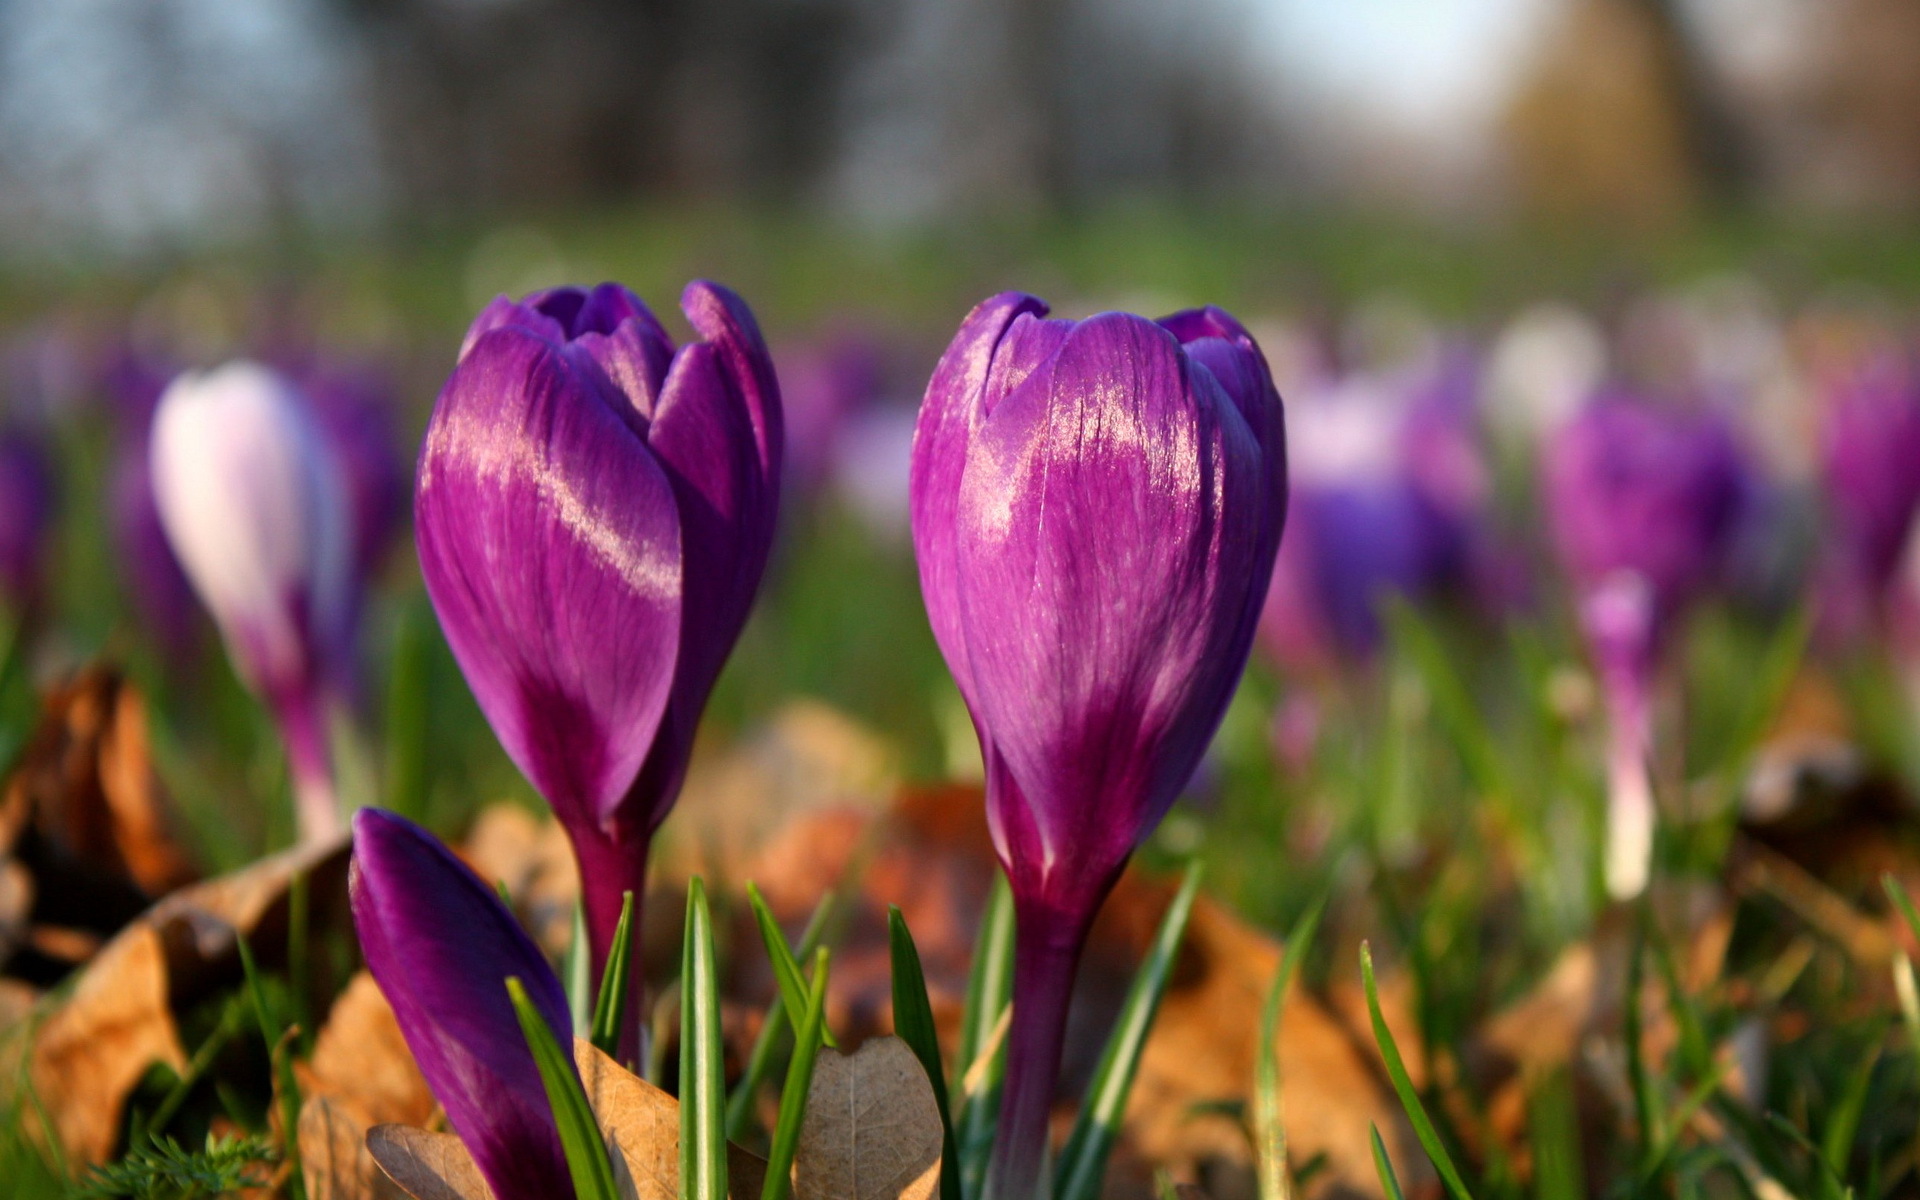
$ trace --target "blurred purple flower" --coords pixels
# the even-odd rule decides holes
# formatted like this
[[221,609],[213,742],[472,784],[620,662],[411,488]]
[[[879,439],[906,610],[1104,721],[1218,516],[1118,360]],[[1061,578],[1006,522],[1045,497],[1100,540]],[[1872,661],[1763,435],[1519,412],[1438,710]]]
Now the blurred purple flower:
[[1289,407],[1292,490],[1288,535],[1280,551],[1261,626],[1262,642],[1270,654],[1288,666],[1325,671],[1371,654],[1381,638],[1380,604],[1387,597],[1424,598],[1464,581],[1480,536],[1488,476],[1473,429],[1471,361],[1447,358],[1439,369],[1395,377],[1356,376],[1321,388]]
[[1654,818],[1646,765],[1651,741],[1649,707],[1661,637],[1684,605],[1722,574],[1751,491],[1746,464],[1728,426],[1717,416],[1664,409],[1617,392],[1603,394],[1560,430],[1546,450],[1544,490],[1556,547],[1569,577],[1609,710],[1610,790],[1605,873],[1610,894],[1623,899],[1639,894],[1648,880]]
[[48,451],[40,440],[23,430],[0,431],[0,609],[10,609],[14,619],[23,618],[40,603],[49,544],[55,510],[56,490],[54,471]]
[[1090,921],[1133,850],[1157,824],[1195,769],[1245,666],[1285,515],[1285,457],[1281,405],[1258,347],[1235,320],[1217,308],[1180,313],[1158,322],[1114,312],[1080,321],[1046,320],[1042,301],[1005,292],[971,312],[932,377],[921,413],[912,466],[913,528],[925,601],[934,633],[974,720],[986,765],[988,822],[1015,895],[1017,926],[1013,1028],[990,1194],[1033,1195],[1041,1165],[1073,971]]
[[1876,623],[1887,603],[1889,590],[1904,558],[1920,507],[1920,387],[1901,364],[1883,360],[1860,369],[1831,389],[1822,433],[1822,463],[1827,502],[1827,521],[1833,536],[1828,564],[1828,610],[1842,627]]
[[797,494],[807,495],[816,491],[826,480],[839,457],[843,430],[881,395],[883,373],[881,348],[875,339],[856,333],[843,333],[829,339],[781,354],[781,388],[785,427],[784,482]]
[[311,398],[318,421],[331,442],[342,467],[353,514],[352,563],[356,578],[364,583],[373,577],[393,542],[407,509],[408,481],[395,422],[397,404],[392,383],[379,369],[369,366],[336,367],[320,363],[294,376],[304,393]]
[[[580,866],[594,977],[600,977],[626,891],[642,896],[648,844],[678,795],[697,723],[711,688],[747,617],[772,542],[778,495],[783,422],[773,367],[753,318],[737,295],[710,283],[694,282],[683,295],[683,309],[704,340],[677,349],[645,305],[619,285],[542,292],[520,302],[498,299],[477,317],[430,421],[418,469],[416,536],[425,583],[455,657],[503,746],[567,828]],[[637,1054],[641,1003],[630,1001],[621,1057]]]
[[1546,449],[1544,489],[1555,547],[1576,588],[1584,593],[1620,571],[1641,575],[1651,590],[1656,622],[1663,622],[1718,576],[1733,542],[1749,490],[1746,464],[1728,425],[1718,415],[1688,413],[1660,407],[1616,391],[1603,394],[1561,429]]
[[101,380],[118,432],[108,488],[109,519],[123,581],[129,590],[136,619],[148,630],[168,656],[178,661],[192,651],[198,630],[198,606],[192,587],[165,533],[153,492],[150,441],[154,411],[174,373],[128,349],[111,359]]
[[300,396],[285,379],[254,363],[235,362],[205,373],[186,373],[169,385],[155,413],[150,448],[152,491],[166,536],[196,591],[219,625],[237,672],[274,712],[287,747],[303,839],[329,838],[339,827],[328,738],[328,705],[351,619],[350,512],[338,461]]
[[391,1005],[401,1031],[433,1093],[498,1200],[544,1200],[567,1192],[568,1168],[545,1088],[505,987],[507,978],[518,978],[563,1047],[573,1042],[565,993],[545,957],[492,890],[428,831],[388,811],[362,808],[353,818],[354,846],[349,888],[353,915],[366,964]]
[[876,404],[853,416],[840,433],[832,470],[834,491],[873,536],[889,543],[904,541],[909,532],[911,519],[911,468],[917,416],[912,408],[890,404]]

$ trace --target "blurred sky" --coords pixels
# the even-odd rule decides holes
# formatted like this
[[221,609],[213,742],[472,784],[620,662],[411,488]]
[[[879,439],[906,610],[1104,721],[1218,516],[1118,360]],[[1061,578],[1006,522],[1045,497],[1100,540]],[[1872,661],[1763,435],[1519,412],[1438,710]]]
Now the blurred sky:
[[[355,98],[361,70],[337,0],[0,0],[0,233],[13,243],[78,237],[96,246],[149,247],[211,231],[257,231],[284,217],[319,218],[333,228],[379,213],[384,200],[371,118]],[[1313,166],[1336,181],[1385,167],[1409,179],[1453,179],[1470,200],[1483,200],[1496,123],[1567,0],[1180,0],[1157,12],[1164,21],[1221,24],[1255,67],[1255,93],[1269,96]],[[1792,47],[1797,25],[1824,0],[1679,0],[1679,7],[1722,62],[1757,64]],[[444,11],[498,9],[514,0],[437,0]]]

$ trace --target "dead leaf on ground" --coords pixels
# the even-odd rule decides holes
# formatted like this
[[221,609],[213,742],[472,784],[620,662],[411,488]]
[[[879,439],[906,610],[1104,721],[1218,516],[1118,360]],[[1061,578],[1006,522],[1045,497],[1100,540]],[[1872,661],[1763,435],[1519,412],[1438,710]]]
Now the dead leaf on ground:
[[[1165,1167],[1177,1178],[1203,1180],[1223,1196],[1252,1193],[1252,1151],[1240,1125],[1229,1117],[1205,1115],[1205,1106],[1229,1100],[1250,1104],[1262,1009],[1283,953],[1278,941],[1248,926],[1220,904],[1206,897],[1197,900],[1169,989],[1144,1051],[1125,1117],[1126,1156],[1136,1167],[1133,1188],[1146,1191],[1153,1167]],[[1411,1191],[1431,1176],[1397,1101],[1335,1017],[1296,983],[1286,999],[1277,1050],[1290,1161],[1295,1167],[1319,1157],[1324,1164],[1303,1191],[1308,1196],[1377,1192],[1368,1128],[1372,1122],[1406,1163],[1403,1181]],[[1169,893],[1135,882],[1139,898],[1117,897],[1141,909],[1139,938],[1149,936]]]
[[406,1194],[375,1162],[369,1147],[370,1127],[327,1096],[308,1096],[302,1102],[298,1131],[298,1146],[309,1200],[396,1200]]
[[[586,1095],[612,1155],[615,1181],[624,1200],[679,1200],[679,1104],[673,1097],[629,1072],[583,1039],[575,1039],[574,1054]],[[492,1193],[459,1137],[402,1125],[382,1124],[366,1133],[366,1149],[390,1181],[415,1200],[491,1200]],[[731,1143],[728,1147],[729,1195],[749,1200],[760,1195],[767,1163]]]
[[[287,897],[295,877],[308,877],[315,930],[344,919],[347,845],[341,841],[283,851],[235,873],[174,892],[114,937],[82,971],[71,994],[35,1029],[29,1053],[29,1080],[69,1158],[81,1163],[103,1162],[119,1140],[126,1098],[153,1062],[183,1070],[185,1059],[174,1014],[240,977],[235,934],[247,934],[261,960],[271,965],[285,955]],[[45,1134],[37,1121],[27,1123],[33,1135]]]
[[433,1132],[409,1126],[388,1124],[374,1127],[366,1136],[367,1149],[392,1182],[414,1200],[493,1200],[494,1195],[462,1142],[453,1134]]
[[30,825],[45,841],[48,854],[92,870],[124,879],[147,895],[160,895],[190,881],[196,874],[177,834],[179,823],[152,767],[144,697],[115,670],[92,666],[45,696],[41,719],[9,784],[9,802],[17,792],[30,808]]
[[[679,1193],[679,1104],[674,1097],[622,1068],[584,1039],[575,1039],[575,1057],[590,1104],[606,1138],[612,1145],[616,1179],[624,1195],[643,1200],[677,1200]],[[728,1144],[729,1194],[749,1200],[761,1194],[767,1163],[738,1146]]]
[[817,1060],[795,1158],[794,1193],[796,1200],[929,1200],[938,1186],[942,1151],[942,1128],[930,1081],[911,1049],[897,1037],[872,1038],[851,1056],[824,1049]]
[[372,976],[362,970],[336,1000],[319,1034],[310,1060],[294,1065],[305,1102],[298,1123],[303,1165],[310,1197],[349,1200],[379,1196],[388,1182],[365,1149],[368,1129],[381,1124],[426,1125],[436,1109],[433,1097],[402,1036],[391,1009]]

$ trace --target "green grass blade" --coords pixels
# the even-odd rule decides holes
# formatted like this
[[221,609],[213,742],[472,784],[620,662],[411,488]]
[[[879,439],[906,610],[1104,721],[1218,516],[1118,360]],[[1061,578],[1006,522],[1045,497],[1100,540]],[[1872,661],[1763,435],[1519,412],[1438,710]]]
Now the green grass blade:
[[1504,802],[1512,794],[1506,767],[1496,739],[1483,718],[1483,706],[1476,701],[1434,628],[1416,608],[1402,599],[1392,599],[1384,607],[1384,616],[1393,642],[1412,663],[1432,702],[1433,710],[1476,788],[1483,794]]
[[725,1130],[725,1089],[719,982],[716,970],[712,920],[703,880],[697,875],[689,883],[681,978],[681,1032],[679,1094],[681,1129],[681,1200],[727,1200],[727,1174]]
[[[756,886],[749,881],[747,888],[750,904],[760,933],[773,966],[785,1013],[796,1030],[804,1012],[808,985],[796,957],[787,944],[784,935]],[[824,1022],[819,1033],[825,1045],[837,1048],[837,1043]]]
[[504,982],[520,1028],[538,1069],[555,1121],[577,1200],[620,1200],[609,1156],[570,1055],[561,1046],[518,977],[508,977]]
[[305,1200],[306,1193],[297,1136],[302,1098],[288,1053],[286,1032],[276,1033],[264,979],[258,969],[247,939],[236,931],[236,945],[248,991],[261,1035],[269,1052],[282,1121],[283,1154],[290,1168],[288,1187],[290,1196],[297,1200]]
[[961,1181],[955,1135],[950,1111],[948,1090],[921,961],[900,908],[890,905],[888,914],[892,1001],[896,1034],[912,1049],[926,1072],[933,1089],[943,1131],[943,1156],[940,1185],[941,1200],[961,1200]]
[[1546,1076],[1534,1091],[1528,1106],[1529,1137],[1534,1154],[1535,1172],[1535,1193],[1539,1200],[1581,1200],[1585,1193],[1585,1175],[1576,1104],[1570,1072],[1563,1067]]
[[635,897],[631,891],[624,891],[620,914],[593,1009],[590,1040],[595,1047],[610,1057],[616,1057],[622,1022],[630,991],[631,931]]
[[761,1200],[787,1200],[791,1187],[791,1172],[803,1121],[816,1059],[821,1043],[817,1031],[824,1018],[824,1007],[830,957],[828,949],[819,948],[816,952],[813,976],[782,1095],[779,1116],[774,1132]]
[[1288,1200],[1290,1189],[1287,1173],[1285,1135],[1281,1114],[1277,1041],[1285,995],[1317,927],[1325,903],[1324,896],[1308,908],[1288,934],[1284,954],[1262,1012],[1255,1064],[1254,1131],[1260,1200]]
[[1145,961],[1137,973],[1115,1027],[1108,1040],[1079,1117],[1061,1155],[1055,1178],[1055,1200],[1096,1200],[1100,1195],[1106,1164],[1118,1131],[1140,1056],[1164,991],[1198,890],[1201,873],[1198,862],[1189,866],[1182,884],[1161,923]]
[[[777,990],[749,1055],[746,1067],[728,1100],[726,1129],[729,1140],[739,1141],[745,1134],[753,1115],[754,1102],[760,1088],[771,1072],[782,1035],[789,1027],[783,994]],[[835,909],[837,892],[829,892],[817,905],[802,935],[795,956],[801,959],[811,956],[820,945]]]
[[[571,1025],[576,1032],[590,1031],[594,1017],[595,999],[591,974],[591,958],[582,900],[576,898],[571,915],[571,937],[560,965],[560,974],[568,1000]],[[503,883],[501,889],[504,903],[505,890]]]
[[1473,1200],[1419,1098],[1380,1007],[1369,945],[1363,941],[1360,952],[1362,975],[1372,1028],[1393,1086],[1400,1099],[1418,1138],[1455,1200]]
[[1375,1166],[1381,1183],[1382,1191],[1389,1200],[1404,1200],[1403,1192],[1393,1168],[1377,1126],[1370,1121],[1369,1126],[1372,1152]]
[[1884,1041],[1884,1029],[1877,1029],[1859,1063],[1849,1077],[1846,1087],[1830,1112],[1822,1143],[1823,1157],[1836,1176],[1845,1178],[1859,1127],[1866,1108],[1873,1074],[1879,1062]]
[[981,1061],[1010,1002],[1013,967],[1014,913],[1010,887],[1004,874],[997,871],[976,941],[963,1014],[956,1070],[960,1093],[955,1132],[963,1197],[978,1197],[983,1189],[998,1113],[1001,1080],[1004,1072],[1004,1051],[998,1050]]
[[1909,930],[1916,940],[1920,940],[1920,914],[1903,885],[1890,873],[1885,873],[1882,878],[1883,887],[1891,901],[1902,916]]
[[429,719],[431,693],[432,611],[423,598],[418,597],[402,609],[392,648],[386,707],[386,762],[385,801],[388,808],[418,822],[425,822],[430,784],[431,742]]

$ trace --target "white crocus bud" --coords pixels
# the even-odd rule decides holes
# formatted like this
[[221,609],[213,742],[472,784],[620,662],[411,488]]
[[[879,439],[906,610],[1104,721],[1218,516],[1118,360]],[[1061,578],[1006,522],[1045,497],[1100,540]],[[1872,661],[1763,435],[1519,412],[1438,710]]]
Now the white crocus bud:
[[162,526],[195,589],[219,625],[235,670],[274,712],[287,746],[303,839],[326,838],[340,829],[325,725],[329,682],[339,672],[338,656],[347,653],[351,579],[348,502],[340,465],[302,398],[288,381],[255,362],[234,362],[206,372],[183,374],[169,386],[156,411],[151,441],[152,480]]

